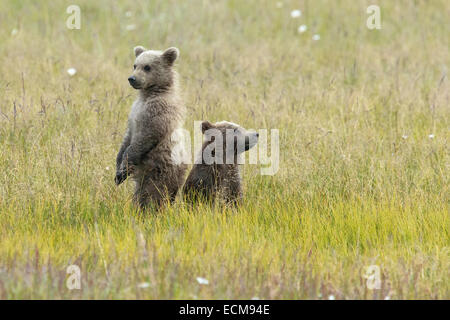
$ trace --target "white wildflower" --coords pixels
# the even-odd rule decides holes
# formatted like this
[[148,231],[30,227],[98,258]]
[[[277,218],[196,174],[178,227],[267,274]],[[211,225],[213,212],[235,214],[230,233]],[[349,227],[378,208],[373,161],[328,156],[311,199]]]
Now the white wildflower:
[[14,36],[18,33],[18,29],[14,28],[13,30],[12,28],[11,35]]
[[252,297],[251,300],[260,300],[260,298],[256,296],[254,297]]
[[301,10],[294,10],[292,11],[291,12],[291,17],[293,18],[297,18],[301,16]]
[[406,140],[408,137],[407,135],[402,135],[402,139]]
[[427,136],[431,139],[432,139],[436,136],[434,134],[430,134]]
[[204,285],[208,285],[209,283],[210,282],[206,279],[201,277],[197,277],[196,279],[199,284]]
[[384,300],[390,300],[391,299],[389,295],[385,297]]
[[107,170],[105,171],[109,171],[110,169],[110,167],[108,165],[105,169]]
[[320,40],[320,35],[319,34],[315,34],[314,36],[313,34],[312,40],[316,41]]
[[335,300],[335,296],[333,295],[329,295],[328,300]]
[[298,32],[301,33],[305,32],[307,30],[307,26],[305,25],[300,25],[298,28]]
[[77,72],[78,71],[74,68],[69,68],[68,70],[67,68],[67,72],[70,76],[74,76]]
[[148,282],[142,282],[144,283],[140,283],[138,286],[138,287],[143,289],[146,288],[150,287],[150,283]]

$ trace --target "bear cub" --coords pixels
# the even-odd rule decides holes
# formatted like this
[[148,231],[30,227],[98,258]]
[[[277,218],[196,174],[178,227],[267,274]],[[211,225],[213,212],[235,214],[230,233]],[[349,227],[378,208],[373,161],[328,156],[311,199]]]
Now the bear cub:
[[249,131],[238,125],[230,122],[224,121],[213,124],[207,121],[204,121],[201,128],[205,138],[199,158],[194,165],[184,185],[183,194],[185,201],[192,203],[199,200],[214,201],[218,196],[228,204],[237,205],[243,199],[242,188],[242,184],[238,159],[243,153],[256,145],[259,134],[255,132]]
[[128,119],[128,126],[121,146],[116,159],[117,168],[115,182],[119,186],[130,174],[135,183],[134,202],[143,208],[152,203],[160,206],[166,201],[173,201],[178,191],[183,184],[185,173],[187,168],[185,164],[180,164],[172,156],[172,151],[175,145],[172,136],[182,125],[184,117],[184,106],[178,94],[177,74],[174,70],[173,65],[179,54],[178,48],[170,48],[164,51],[147,50],[141,46],[134,48],[135,58],[133,74],[127,79],[131,86],[139,92],[137,99],[133,103]]

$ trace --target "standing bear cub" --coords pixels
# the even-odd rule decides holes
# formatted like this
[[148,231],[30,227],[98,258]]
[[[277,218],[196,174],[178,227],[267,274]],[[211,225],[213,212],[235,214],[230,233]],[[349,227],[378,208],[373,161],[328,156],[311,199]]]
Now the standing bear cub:
[[188,202],[194,202],[198,200],[212,201],[219,196],[228,204],[237,205],[243,197],[242,192],[241,177],[239,167],[239,156],[257,144],[259,134],[255,132],[249,131],[236,124],[230,122],[224,121],[213,124],[205,120],[202,124],[202,132],[205,137],[199,160],[194,165],[185,183],[183,190],[184,199]]
[[178,93],[177,73],[172,68],[179,54],[178,48],[169,48],[163,52],[159,51],[147,50],[141,46],[134,48],[135,57],[134,72],[128,79],[131,86],[139,91],[138,97],[133,104],[128,119],[128,125],[124,139],[117,156],[116,163],[117,168],[115,181],[118,186],[130,175],[135,183],[135,190],[133,199],[142,209],[151,203],[160,206],[167,201],[173,201],[184,180],[186,165],[177,163],[172,156],[172,150],[175,145],[171,138],[175,131],[181,127],[184,116],[184,107]]

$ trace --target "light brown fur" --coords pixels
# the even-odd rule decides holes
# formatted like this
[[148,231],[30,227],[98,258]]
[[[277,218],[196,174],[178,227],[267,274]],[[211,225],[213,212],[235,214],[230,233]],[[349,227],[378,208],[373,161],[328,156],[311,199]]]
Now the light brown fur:
[[139,96],[133,104],[129,117],[127,131],[117,157],[117,163],[116,184],[121,184],[130,174],[135,182],[134,202],[143,208],[152,203],[159,207],[166,201],[173,201],[184,180],[186,164],[177,164],[172,157],[172,150],[175,144],[171,138],[175,130],[181,127],[184,116],[184,106],[178,94],[177,74],[173,69],[173,64],[178,55],[178,49],[170,48],[163,52],[146,50],[142,47],[135,47],[136,60],[134,73],[129,79],[130,83],[134,88],[139,90]]

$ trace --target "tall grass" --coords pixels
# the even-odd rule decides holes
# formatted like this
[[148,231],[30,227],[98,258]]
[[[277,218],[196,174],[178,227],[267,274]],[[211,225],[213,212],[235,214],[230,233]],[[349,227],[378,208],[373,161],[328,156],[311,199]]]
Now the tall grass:
[[[446,1],[381,1],[382,30],[366,29],[368,1],[282,1],[282,8],[276,8],[276,1],[143,1],[105,2],[77,1],[81,9],[81,30],[66,29],[66,1],[1,1],[0,7],[0,142],[0,299],[154,298],[325,299],[332,295],[338,299],[377,299],[450,299],[448,132],[450,115],[448,69],[450,60],[448,30],[449,8]],[[261,176],[259,165],[244,166],[245,203],[236,211],[199,205],[188,209],[180,200],[159,214],[152,212],[140,213],[131,205],[132,182],[116,187],[114,183],[115,158],[126,124],[127,115],[135,94],[126,81],[133,67],[133,46],[140,44],[157,50],[176,45],[182,53],[177,65],[188,111],[185,127],[193,131],[193,120],[229,120],[250,128],[280,129],[280,170],[273,176]],[[368,265],[379,265],[383,283],[379,290],[368,290],[363,272]],[[82,290],[67,290],[66,266],[73,264],[81,266]],[[303,13],[299,19],[291,19],[290,10],[301,9]],[[308,31],[300,35],[297,31],[299,24],[308,24]],[[198,284],[196,277],[208,278],[209,285]],[[65,71],[72,66],[78,72],[72,77]],[[310,38],[316,33],[322,37],[318,42]]]

